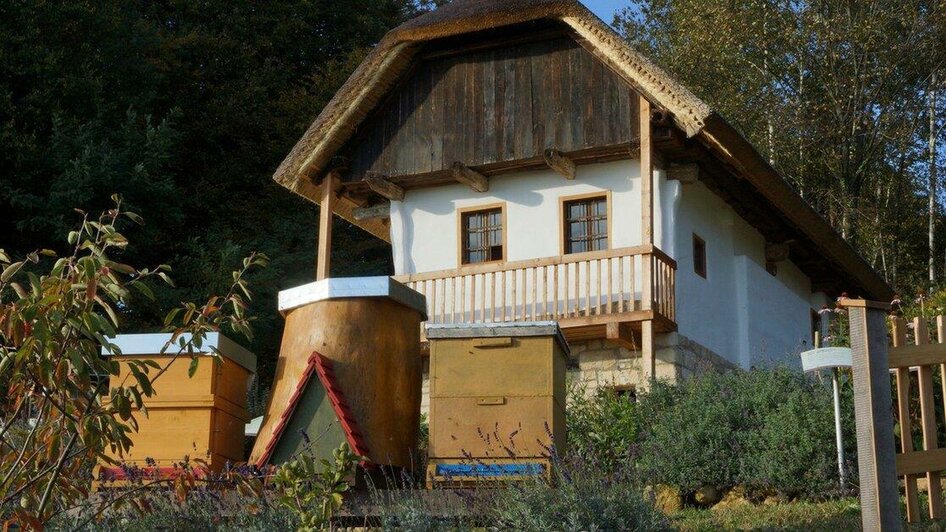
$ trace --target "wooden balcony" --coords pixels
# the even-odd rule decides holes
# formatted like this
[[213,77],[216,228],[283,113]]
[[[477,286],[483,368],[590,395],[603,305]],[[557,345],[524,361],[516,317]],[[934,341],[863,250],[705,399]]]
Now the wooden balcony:
[[495,322],[557,320],[569,341],[611,339],[634,350],[639,345],[641,323],[652,319],[655,332],[675,331],[675,261],[651,244],[610,250],[520,261],[472,265],[456,269],[397,276],[396,279],[426,296],[429,323]]

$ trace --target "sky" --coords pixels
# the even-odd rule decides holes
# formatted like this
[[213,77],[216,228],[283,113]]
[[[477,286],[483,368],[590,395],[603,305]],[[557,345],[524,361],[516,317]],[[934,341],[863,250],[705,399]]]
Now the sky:
[[581,0],[582,3],[592,11],[607,24],[612,24],[614,13],[621,8],[626,6],[630,3],[626,0]]

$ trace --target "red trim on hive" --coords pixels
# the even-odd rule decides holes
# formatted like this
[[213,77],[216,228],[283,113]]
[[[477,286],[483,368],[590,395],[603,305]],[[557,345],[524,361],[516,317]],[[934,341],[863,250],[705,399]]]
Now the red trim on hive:
[[255,464],[257,468],[263,468],[271,457],[272,453],[300,399],[315,369],[318,353],[313,352],[308,360],[307,365],[298,382],[296,388],[287,405],[281,414],[279,420],[272,430],[270,438],[267,443],[263,453]]
[[316,368],[319,378],[331,401],[333,408],[345,434],[349,445],[355,454],[364,457],[368,456],[368,448],[346,401],[343,393],[336,383],[332,361],[315,352]]
[[310,380],[313,373],[317,373],[320,381],[330,399],[332,406],[346,436],[347,441],[353,452],[361,456],[367,456],[368,450],[360,432],[341,391],[336,382],[331,360],[326,358],[314,350],[308,360],[307,365],[299,380],[294,391],[274,428],[262,454],[255,464],[257,468],[262,469],[268,462]]

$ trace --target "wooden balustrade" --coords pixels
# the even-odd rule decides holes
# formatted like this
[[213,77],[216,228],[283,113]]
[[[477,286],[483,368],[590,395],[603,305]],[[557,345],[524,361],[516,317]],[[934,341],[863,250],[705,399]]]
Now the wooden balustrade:
[[[429,323],[493,322],[549,320],[601,316],[649,310],[671,321],[675,321],[675,261],[651,244],[618,249],[512,262],[478,264],[456,269],[397,276],[396,280],[427,296]],[[641,297],[645,261],[651,261],[653,301],[648,305]]]

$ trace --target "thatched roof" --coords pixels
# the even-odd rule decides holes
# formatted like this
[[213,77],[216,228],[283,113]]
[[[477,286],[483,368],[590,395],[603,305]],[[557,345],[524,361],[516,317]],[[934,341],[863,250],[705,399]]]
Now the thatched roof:
[[[828,261],[841,268],[857,283],[864,296],[880,299],[890,299],[893,291],[860,256],[835,232],[831,226],[798,195],[745,138],[701,100],[634,49],[612,29],[576,0],[455,0],[441,8],[406,22],[388,33],[355,71],[315,120],[276,171],[273,179],[287,188],[317,203],[319,187],[312,180],[327,171],[332,159],[410,66],[413,59],[425,42],[536,21],[548,21],[563,24],[589,45],[596,55],[656,106],[668,111],[675,125],[689,137],[696,137],[742,174],[795,228],[811,240]],[[356,222],[351,215],[354,203],[342,197],[335,212],[387,241],[387,229],[376,221]]]
[[578,2],[573,0],[456,0],[443,7],[409,21],[389,32],[356,70],[316,119],[277,170],[274,179],[297,193],[309,176],[316,176],[325,170],[331,159],[404,72],[423,43],[431,40],[487,30],[537,20],[559,20],[592,43],[610,65],[632,81],[637,89],[659,106],[670,110],[677,125],[691,136],[702,128],[704,120],[711,112],[708,106],[643,56],[631,48],[614,31]]

